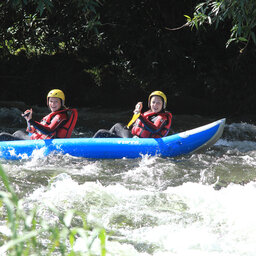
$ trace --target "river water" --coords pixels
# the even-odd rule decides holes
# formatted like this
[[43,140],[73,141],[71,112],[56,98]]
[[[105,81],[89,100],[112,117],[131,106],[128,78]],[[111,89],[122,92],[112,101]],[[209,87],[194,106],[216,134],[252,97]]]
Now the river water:
[[[227,121],[222,138],[211,148],[204,152],[174,159],[144,156],[140,159],[98,160],[90,160],[63,155],[43,157],[37,156],[30,160],[11,161],[1,160],[2,166],[7,173],[15,190],[28,209],[33,209],[35,203],[43,208],[46,202],[50,202],[63,212],[69,209],[77,209],[87,214],[87,221],[91,225],[104,227],[108,234],[107,249],[112,255],[143,256],[256,256],[256,207],[254,206],[256,193],[256,126],[250,123],[232,122]],[[94,112],[87,109],[80,111],[80,121],[74,135],[80,137],[90,137],[99,128],[109,128],[117,119],[125,121],[130,118],[127,112],[119,112],[118,115],[111,112]],[[175,116],[173,122],[173,132],[178,132],[205,124],[218,119],[196,116]],[[17,116],[19,111],[11,108],[6,116],[6,109],[1,109],[0,114],[5,122],[1,125],[1,130],[14,130],[23,124]],[[50,216],[46,211],[42,211],[43,218],[50,221]],[[78,243],[77,248],[83,246]],[[9,118],[13,123],[8,123]]]

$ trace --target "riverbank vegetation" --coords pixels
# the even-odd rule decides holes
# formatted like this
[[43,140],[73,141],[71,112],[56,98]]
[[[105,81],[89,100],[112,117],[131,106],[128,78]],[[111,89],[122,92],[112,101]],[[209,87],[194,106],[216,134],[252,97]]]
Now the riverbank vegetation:
[[217,1],[207,0],[189,1],[185,0],[175,1],[138,1],[133,0],[126,2],[114,1],[82,0],[75,1],[63,0],[11,0],[0,2],[1,39],[0,44],[0,80],[3,87],[0,100],[20,100],[30,104],[44,105],[47,92],[53,88],[61,88],[66,92],[68,105],[79,107],[92,106],[132,108],[139,99],[146,102],[149,92],[156,89],[163,90],[168,96],[169,102],[168,107],[173,113],[200,114],[208,115],[215,114],[226,114],[230,115],[254,113],[256,105],[254,98],[254,83],[256,79],[254,69],[256,63],[255,40],[255,4],[254,0]]
[[[10,184],[5,172],[0,165],[0,178],[4,185],[0,192],[0,208],[2,215],[7,216],[0,223],[1,227],[0,236],[0,255],[13,255],[17,256],[34,255],[44,255],[89,256],[97,255],[106,256],[106,233],[103,228],[91,227],[87,226],[86,216],[82,213],[74,209],[69,209],[64,214],[52,205],[48,205],[49,211],[51,215],[52,223],[44,219],[40,214],[40,209],[36,206],[31,209],[25,209],[23,200],[18,198],[14,190]],[[84,247],[76,248],[78,241]]]

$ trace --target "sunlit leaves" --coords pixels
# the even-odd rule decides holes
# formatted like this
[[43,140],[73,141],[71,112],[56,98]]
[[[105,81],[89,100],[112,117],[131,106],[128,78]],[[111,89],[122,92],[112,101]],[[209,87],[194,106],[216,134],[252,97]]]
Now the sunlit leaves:
[[76,0],[72,1],[66,0],[6,0],[0,3],[0,20],[1,24],[0,31],[0,46],[3,50],[2,55],[12,54],[16,54],[18,49],[23,49],[27,55],[34,54],[54,54],[59,51],[72,52],[76,51],[78,46],[82,45],[88,41],[86,36],[96,36],[98,32],[97,28],[100,24],[99,19],[99,15],[97,11],[101,4],[98,0]]
[[198,28],[206,24],[210,25],[215,24],[215,27],[218,28],[222,22],[231,22],[232,26],[230,30],[230,37],[226,44],[227,47],[233,42],[241,43],[247,45],[251,39],[255,45],[256,43],[254,30],[256,26],[256,0],[221,0],[217,1],[211,0],[206,1],[202,2],[195,7],[195,11],[192,18],[185,16],[190,27],[194,27]]

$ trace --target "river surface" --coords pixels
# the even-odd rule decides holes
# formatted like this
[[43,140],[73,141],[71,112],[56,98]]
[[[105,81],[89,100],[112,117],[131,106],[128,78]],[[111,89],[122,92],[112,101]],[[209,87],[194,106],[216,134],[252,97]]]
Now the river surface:
[[[234,122],[227,120],[223,136],[213,147],[202,153],[176,158],[164,158],[144,156],[140,159],[94,160],[72,157],[68,155],[50,156],[42,158],[38,156],[30,160],[11,161],[1,160],[2,166],[7,173],[15,190],[28,209],[32,209],[36,203],[43,208],[45,202],[50,202],[63,212],[69,209],[77,209],[85,213],[89,224],[104,227],[108,233],[107,249],[112,255],[143,256],[256,256],[256,209],[255,205],[256,191],[256,126],[251,123]],[[113,110],[105,113],[85,109],[80,111],[80,120],[75,132],[75,137],[90,137],[99,128],[109,128],[117,121],[129,121],[130,116],[128,112],[120,112],[116,115]],[[173,122],[173,132],[178,132],[206,124],[217,119],[197,116],[175,116]],[[0,127],[1,131],[5,130],[13,131],[25,124],[17,115],[21,113],[16,109],[0,109],[0,115],[4,121]],[[42,211],[42,216],[47,220],[51,218],[46,211]],[[78,248],[83,245],[76,244]]]

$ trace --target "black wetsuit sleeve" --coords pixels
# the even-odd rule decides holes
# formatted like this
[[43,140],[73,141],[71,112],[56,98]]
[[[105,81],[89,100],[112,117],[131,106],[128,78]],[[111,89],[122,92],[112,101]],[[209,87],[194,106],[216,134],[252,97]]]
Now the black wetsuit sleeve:
[[162,124],[157,126],[153,123],[144,118],[141,114],[139,117],[140,120],[144,125],[147,130],[154,134],[154,133],[158,133],[162,128],[163,127],[165,126],[167,120],[166,119],[163,123],[162,121]]
[[58,119],[61,117],[57,116],[56,116],[52,119],[51,124],[48,125],[50,126],[46,126],[38,122],[31,119],[29,122],[32,126],[43,134],[47,135],[51,135],[53,133],[58,129],[62,127],[66,122],[68,120],[64,119]]
[[46,127],[39,123],[31,119],[29,122],[32,126],[33,124],[33,127],[42,133],[42,134],[49,135],[54,131],[51,130],[46,128]]

